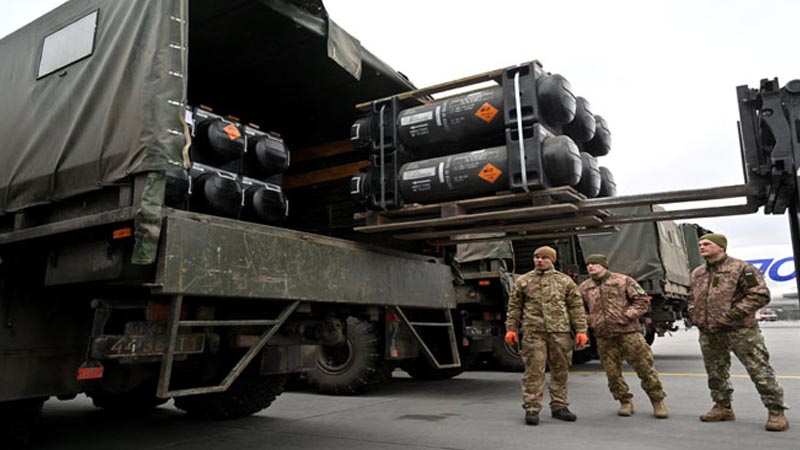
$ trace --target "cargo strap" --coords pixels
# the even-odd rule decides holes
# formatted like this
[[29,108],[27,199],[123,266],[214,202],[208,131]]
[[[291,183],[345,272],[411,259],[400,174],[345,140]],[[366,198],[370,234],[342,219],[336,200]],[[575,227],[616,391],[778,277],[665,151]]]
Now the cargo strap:
[[380,173],[381,179],[380,186],[381,190],[380,205],[383,211],[387,211],[386,202],[386,191],[385,182],[386,178],[385,169],[385,147],[384,114],[386,106],[385,104],[380,107],[379,114],[380,132],[379,136],[380,140]]
[[516,119],[518,130],[518,136],[520,159],[520,165],[522,180],[522,185],[525,192],[529,192],[527,177],[527,167],[526,156],[524,146],[524,141],[522,115],[520,81],[520,71],[516,71],[514,78],[516,110]]
[[[270,320],[180,320],[183,298],[180,294],[173,297],[168,326],[169,333],[168,344],[163,356],[157,391],[157,397],[165,398],[221,392],[226,391],[267,343],[271,339],[301,302],[295,301],[283,309],[276,319]],[[262,334],[256,344],[252,346],[231,370],[219,385],[192,388],[170,391],[169,389],[178,337],[178,328],[183,327],[239,327],[242,326],[266,326],[267,328]]]
[[[416,340],[422,348],[425,356],[434,368],[439,369],[457,368],[461,366],[460,356],[459,354],[451,312],[449,309],[443,310],[445,317],[445,322],[411,322],[400,307],[396,306],[394,308],[403,321],[409,328]],[[417,330],[423,327],[443,327],[447,328],[452,363],[448,363],[442,364],[435,356]]]

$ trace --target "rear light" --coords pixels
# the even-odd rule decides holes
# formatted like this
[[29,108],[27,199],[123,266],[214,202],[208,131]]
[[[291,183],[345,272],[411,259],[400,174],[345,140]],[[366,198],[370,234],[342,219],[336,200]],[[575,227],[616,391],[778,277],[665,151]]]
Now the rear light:
[[123,239],[128,238],[132,236],[132,230],[129,226],[125,228],[121,228],[121,229],[114,230],[112,236],[114,240]]
[[392,309],[387,309],[385,315],[385,320],[387,323],[394,322],[400,322],[400,318],[399,315],[395,313]]
[[478,282],[479,286],[489,286],[491,283],[491,281],[489,280],[481,280]]
[[[149,303],[146,312],[146,321],[165,321],[169,319],[170,313],[170,306],[162,303],[157,303],[153,302]],[[187,311],[184,306],[181,308],[180,319],[183,320],[188,316]]]
[[77,381],[83,381],[99,379],[103,378],[104,368],[102,364],[98,361],[86,361],[79,366],[77,373]]
[[499,314],[492,312],[487,311],[483,312],[483,320],[484,320],[488,321],[499,320]]

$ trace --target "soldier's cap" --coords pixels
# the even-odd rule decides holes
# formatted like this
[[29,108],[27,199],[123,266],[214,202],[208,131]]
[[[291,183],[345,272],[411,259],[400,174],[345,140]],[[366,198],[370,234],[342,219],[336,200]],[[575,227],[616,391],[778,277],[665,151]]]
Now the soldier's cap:
[[547,246],[543,246],[538,248],[533,252],[534,256],[539,255],[547,258],[554,262],[556,261],[557,255],[556,250],[551,247]]
[[714,243],[723,249],[727,249],[727,239],[725,235],[717,233],[711,233],[700,236],[700,240],[708,240]]
[[606,255],[600,254],[591,254],[585,258],[585,262],[588,266],[588,264],[599,264],[608,269],[608,259]]

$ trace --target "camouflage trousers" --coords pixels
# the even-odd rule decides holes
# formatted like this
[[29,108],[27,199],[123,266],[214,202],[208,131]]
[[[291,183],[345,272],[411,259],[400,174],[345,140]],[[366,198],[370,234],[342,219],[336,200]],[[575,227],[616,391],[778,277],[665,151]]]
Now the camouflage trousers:
[[627,361],[637,374],[641,382],[641,387],[652,401],[663,400],[666,396],[657,372],[654,367],[653,353],[640,332],[632,332],[609,338],[596,338],[599,356],[607,375],[609,389],[614,398],[621,401],[628,400],[633,397],[623,375],[623,360]]
[[522,378],[523,409],[532,412],[539,412],[542,408],[542,401],[545,382],[545,372],[548,362],[550,367],[550,382],[548,386],[551,410],[568,406],[567,397],[567,380],[572,358],[573,339],[570,333],[559,333],[531,332],[523,331],[522,340],[521,356],[525,364],[525,371]]
[[774,371],[769,362],[769,354],[759,328],[741,328],[736,330],[712,332],[700,331],[699,341],[704,360],[705,368],[708,375],[708,384],[713,402],[727,404],[731,402],[734,389],[730,381],[730,353],[733,352],[745,368],[761,397],[763,403],[769,410],[780,410],[787,409],[783,401],[783,390],[777,382]]

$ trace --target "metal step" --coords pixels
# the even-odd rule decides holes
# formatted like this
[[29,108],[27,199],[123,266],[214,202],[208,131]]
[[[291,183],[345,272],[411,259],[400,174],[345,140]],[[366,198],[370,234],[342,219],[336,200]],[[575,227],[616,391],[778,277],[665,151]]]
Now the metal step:
[[[172,300],[169,322],[169,333],[168,344],[163,356],[157,391],[157,397],[166,398],[220,392],[226,391],[279,329],[301,302],[295,301],[284,308],[275,320],[222,320],[180,321],[180,314],[183,302],[183,295],[175,295]],[[213,327],[256,326],[268,326],[259,338],[258,342],[246,352],[219,385],[199,387],[177,390],[169,390],[178,336],[178,328],[183,327],[193,327],[196,326]]]
[[[460,356],[459,354],[451,312],[449,309],[442,310],[445,322],[413,322],[409,320],[402,307],[394,307],[399,316],[408,327],[423,350],[425,356],[434,368],[439,369],[457,368],[461,366]],[[446,327],[447,329],[452,359],[453,363],[449,363],[442,364],[436,357],[425,342],[423,337],[418,332],[417,328],[430,327]]]

